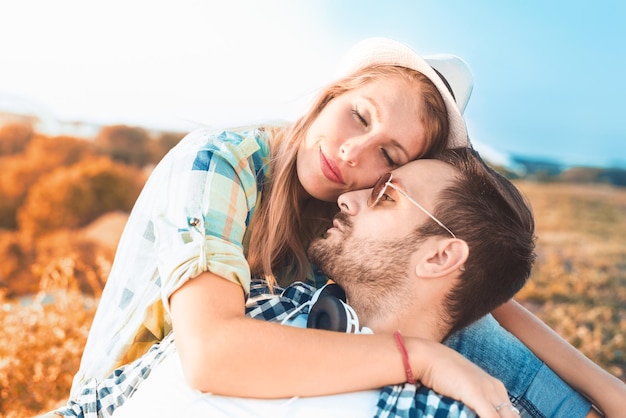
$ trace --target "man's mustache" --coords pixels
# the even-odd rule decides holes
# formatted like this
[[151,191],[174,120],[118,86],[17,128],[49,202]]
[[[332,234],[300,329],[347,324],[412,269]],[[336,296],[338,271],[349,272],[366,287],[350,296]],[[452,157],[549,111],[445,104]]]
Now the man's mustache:
[[338,223],[342,230],[347,231],[351,230],[353,226],[353,224],[349,216],[344,212],[340,212],[336,214],[334,218],[334,222]]

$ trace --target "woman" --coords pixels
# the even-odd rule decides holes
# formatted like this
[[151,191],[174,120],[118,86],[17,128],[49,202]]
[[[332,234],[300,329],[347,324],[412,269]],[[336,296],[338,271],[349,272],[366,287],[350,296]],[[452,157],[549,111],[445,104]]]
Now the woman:
[[[266,277],[270,284],[306,279],[319,283],[304,254],[308,240],[326,226],[336,210],[335,198],[345,191],[370,187],[385,171],[448,146],[465,146],[469,143],[462,117],[445,83],[426,62],[408,49],[389,41],[363,45],[348,61],[355,63],[346,75],[324,91],[309,113],[287,128],[256,129],[246,133],[228,132],[217,135],[205,130],[192,133],[165,157],[148,181],[130,217],[96,315],[71,395],[74,399],[82,389],[107,375],[110,371],[139,357],[173,328],[186,379],[196,389],[224,395],[264,398],[323,395],[378,387],[405,381],[405,374],[396,345],[391,337],[334,334],[284,327],[245,318],[243,312],[251,275]],[[414,339],[405,340],[412,370],[425,385],[466,403],[482,416],[500,416],[494,407],[508,398],[501,384],[442,346]],[[310,358],[322,352],[334,353],[325,363],[292,362],[289,368],[279,367],[286,358]],[[259,361],[249,361],[252,352]]]

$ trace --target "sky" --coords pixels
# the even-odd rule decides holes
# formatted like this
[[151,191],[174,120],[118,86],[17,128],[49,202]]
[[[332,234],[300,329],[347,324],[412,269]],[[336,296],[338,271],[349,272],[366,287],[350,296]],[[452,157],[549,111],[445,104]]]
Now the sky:
[[230,125],[272,119],[293,119],[305,110],[314,94],[332,79],[341,57],[360,39],[382,35],[406,43],[421,54],[452,53],[464,58],[474,74],[474,89],[465,114],[472,143],[483,155],[505,160],[512,154],[569,164],[626,168],[626,2],[621,0],[587,1],[413,0],[169,0],[0,0],[0,110],[33,111],[51,120],[133,125],[166,129],[190,130],[202,125]]

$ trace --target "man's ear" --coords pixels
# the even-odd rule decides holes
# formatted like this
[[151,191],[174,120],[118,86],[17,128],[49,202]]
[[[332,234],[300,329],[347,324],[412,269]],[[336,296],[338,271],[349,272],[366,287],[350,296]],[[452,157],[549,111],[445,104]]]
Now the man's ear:
[[469,255],[469,247],[465,241],[457,238],[446,238],[437,240],[428,246],[427,252],[423,258],[416,264],[416,274],[420,277],[439,277],[448,275],[462,269]]

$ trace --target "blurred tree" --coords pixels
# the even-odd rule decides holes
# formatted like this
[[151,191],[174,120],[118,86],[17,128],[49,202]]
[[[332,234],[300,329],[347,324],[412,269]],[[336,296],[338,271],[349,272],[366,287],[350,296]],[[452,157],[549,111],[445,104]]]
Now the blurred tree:
[[169,132],[161,133],[157,139],[150,142],[151,146],[151,162],[155,164],[159,162],[171,148],[173,148],[182,138],[185,134]]
[[87,159],[69,167],[60,167],[49,174],[43,175],[31,188],[23,205],[18,211],[18,224],[21,230],[31,235],[41,235],[60,228],[74,228],[83,226],[105,213],[118,210],[129,211],[134,203],[145,180],[139,169],[113,162],[105,157]]
[[32,276],[30,268],[34,259],[34,254],[30,240],[16,232],[4,232],[0,231],[0,261],[0,285],[6,293],[6,297],[29,293],[33,293],[38,290],[39,280]]
[[530,174],[527,174],[526,178],[533,179],[539,182],[554,182],[556,179],[555,175],[549,170],[547,169],[539,169],[534,172],[535,173]]
[[131,127],[123,125],[115,125],[104,127],[95,139],[96,146],[112,159],[124,163],[141,167],[151,162],[150,137],[145,129],[136,127]]
[[23,203],[29,189],[43,173],[48,173],[57,167],[71,165],[96,154],[94,145],[84,140],[70,137],[49,137],[41,135],[34,135],[27,146],[23,153],[8,156],[0,157],[0,165],[2,169],[2,176],[0,176],[0,228],[13,230],[17,228],[17,221],[16,214],[18,209]]
[[33,128],[31,124],[26,122],[20,123],[16,122],[4,125],[0,127],[0,155],[10,155],[23,152],[29,142],[33,136]]
[[64,165],[67,166],[79,162],[87,157],[96,155],[96,149],[92,143],[83,139],[66,136],[49,137],[41,135],[35,135],[25,151],[24,157],[28,164],[34,166],[33,170],[38,170],[40,173],[49,171],[52,168]]
[[623,187],[626,186],[626,169],[613,168],[607,169],[600,173],[599,176],[600,181]]
[[597,181],[599,175],[602,171],[602,169],[593,167],[572,167],[565,170],[559,175],[559,179],[566,182],[577,183],[592,183]]
[[39,291],[47,293],[76,290],[82,293],[99,297],[107,278],[114,255],[114,249],[101,245],[89,238],[81,231],[66,229],[60,229],[38,239],[36,243],[36,258],[32,264],[31,271],[33,276],[39,284]]
[[27,188],[25,184],[27,180],[22,180],[23,176],[24,167],[22,158],[4,157],[0,157],[0,165],[2,168],[2,174],[0,177],[0,229],[16,230],[17,226],[16,215],[17,209],[21,204],[25,196]]

